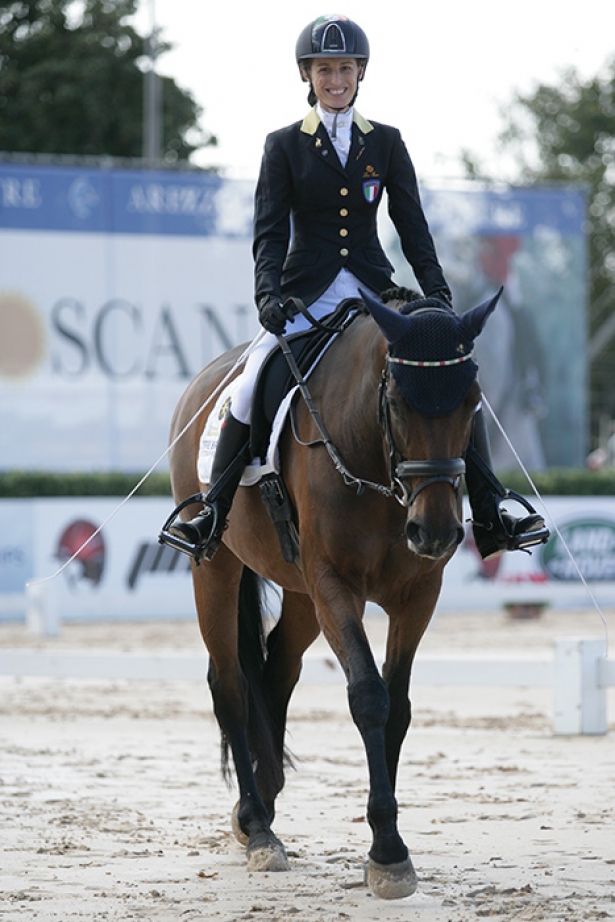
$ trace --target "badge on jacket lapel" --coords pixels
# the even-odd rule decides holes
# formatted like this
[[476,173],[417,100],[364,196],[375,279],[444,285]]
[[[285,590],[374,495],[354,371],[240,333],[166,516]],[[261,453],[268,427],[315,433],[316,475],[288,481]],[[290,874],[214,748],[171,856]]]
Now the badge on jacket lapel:
[[373,166],[368,165],[365,170],[363,177],[362,189],[365,200],[370,204],[374,202],[377,198],[380,190],[381,182]]

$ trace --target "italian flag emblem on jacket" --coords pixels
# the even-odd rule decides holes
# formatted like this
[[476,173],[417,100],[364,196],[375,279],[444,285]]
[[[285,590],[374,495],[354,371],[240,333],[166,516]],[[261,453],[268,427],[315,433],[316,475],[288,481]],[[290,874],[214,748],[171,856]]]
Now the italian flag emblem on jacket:
[[377,199],[380,188],[380,180],[376,179],[368,179],[363,182],[363,194],[366,201],[371,204]]

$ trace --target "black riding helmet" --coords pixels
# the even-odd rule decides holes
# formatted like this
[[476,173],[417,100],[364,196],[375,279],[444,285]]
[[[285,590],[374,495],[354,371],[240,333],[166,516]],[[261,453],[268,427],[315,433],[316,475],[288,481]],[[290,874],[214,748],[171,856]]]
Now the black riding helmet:
[[[369,42],[365,33],[356,23],[344,16],[336,14],[317,18],[302,30],[296,44],[296,59],[303,81],[309,82],[302,67],[303,63],[315,58],[331,57],[344,58],[354,58],[363,63],[359,81],[363,78],[370,54]],[[309,105],[315,105],[316,98],[311,87],[308,99]]]

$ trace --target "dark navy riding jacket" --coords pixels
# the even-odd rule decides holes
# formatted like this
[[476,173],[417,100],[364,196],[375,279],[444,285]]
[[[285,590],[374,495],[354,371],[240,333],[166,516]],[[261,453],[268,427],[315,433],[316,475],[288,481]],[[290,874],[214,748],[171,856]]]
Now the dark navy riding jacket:
[[402,249],[425,295],[447,288],[421,204],[415,171],[399,131],[392,127],[367,121],[355,111],[348,162],[343,168],[327,131],[313,108],[306,119],[272,133],[267,137],[255,197],[255,216],[253,252],[255,264],[255,299],[257,303],[267,293],[283,300],[291,296],[299,297],[309,306],[327,289],[342,268],[347,268],[369,289],[378,293],[391,286],[392,268],[377,237],[376,213],[385,189],[388,195],[389,213],[400,238]]

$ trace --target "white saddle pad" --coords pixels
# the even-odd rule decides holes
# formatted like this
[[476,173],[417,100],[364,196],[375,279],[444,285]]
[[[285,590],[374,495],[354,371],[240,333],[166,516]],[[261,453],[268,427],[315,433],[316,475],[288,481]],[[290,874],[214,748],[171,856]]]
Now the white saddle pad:
[[[201,437],[197,465],[197,470],[199,481],[204,484],[209,484],[213,460],[221,429],[221,425],[230,402],[231,408],[235,382],[233,381],[221,392],[215,405],[207,420]],[[297,389],[296,385],[286,396],[278,409],[273,423],[271,436],[267,454],[266,464],[261,464],[260,459],[255,459],[251,464],[247,466],[242,477],[241,484],[245,486],[250,486],[257,483],[262,477],[269,473],[280,473],[278,444],[291,402]]]

